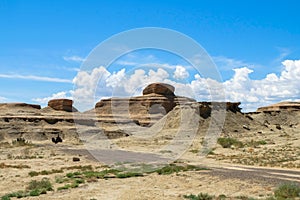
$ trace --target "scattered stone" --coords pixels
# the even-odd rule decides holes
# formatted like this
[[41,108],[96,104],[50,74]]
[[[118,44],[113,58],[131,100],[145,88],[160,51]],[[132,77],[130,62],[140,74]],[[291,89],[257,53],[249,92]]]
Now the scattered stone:
[[247,130],[251,130],[250,129],[247,125],[243,125],[243,128]]
[[282,129],[280,125],[278,124],[276,124],[276,129],[281,130]]
[[77,157],[73,157],[73,162],[79,162],[80,160],[81,159]]

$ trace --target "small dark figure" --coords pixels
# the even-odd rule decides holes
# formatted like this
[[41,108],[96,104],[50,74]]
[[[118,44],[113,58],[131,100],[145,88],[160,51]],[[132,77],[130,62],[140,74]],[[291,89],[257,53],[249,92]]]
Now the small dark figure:
[[60,137],[58,133],[58,136],[56,138],[52,138],[52,142],[56,144],[63,141],[61,137]]

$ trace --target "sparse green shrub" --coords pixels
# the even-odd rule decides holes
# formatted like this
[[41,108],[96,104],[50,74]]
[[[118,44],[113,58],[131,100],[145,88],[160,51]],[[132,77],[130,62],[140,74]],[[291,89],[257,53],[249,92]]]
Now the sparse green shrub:
[[182,166],[180,165],[170,164],[168,165],[167,165],[161,168],[156,170],[155,172],[156,172],[161,175],[166,175],[174,173],[177,173],[183,171],[192,171],[207,170],[207,168],[202,168],[197,166],[191,165]]
[[218,138],[217,142],[224,148],[229,148],[233,146],[239,148],[245,147],[244,146],[244,144],[240,141],[236,140],[238,139],[230,138]]
[[188,195],[184,195],[184,198],[192,200],[212,200],[213,198],[214,197],[206,193],[200,193],[197,195],[192,194]]
[[90,165],[83,166],[81,165],[78,165],[74,166],[60,168],[63,169],[61,170],[65,169],[69,170],[76,169],[83,171],[91,170],[89,171],[93,170],[93,167]]
[[85,180],[80,178],[78,179],[77,179],[74,181],[78,184],[81,184],[85,182]]
[[58,191],[63,190],[65,190],[71,188],[71,184],[67,184],[61,187],[58,187],[57,189]]
[[37,189],[34,190],[30,191],[29,194],[31,196],[39,196],[41,193],[42,192]]
[[27,174],[29,174],[29,176],[33,177],[34,176],[38,176],[39,174],[39,173],[35,171],[31,171]]
[[11,198],[7,195],[3,196],[2,195],[1,200],[11,200]]
[[285,184],[281,184],[278,188],[275,189],[274,194],[277,199],[284,199],[291,198],[300,197],[300,186],[298,184],[294,183],[283,183]]
[[170,165],[165,166],[160,169],[157,169],[156,172],[161,175],[168,175],[173,173],[177,173],[184,170],[184,167],[183,166],[179,166],[172,164],[168,164]]
[[27,188],[29,190],[35,190],[44,191],[42,190],[48,191],[52,191],[53,189],[52,185],[49,180],[50,179],[44,178],[40,181],[38,181],[34,180],[30,182]]
[[68,173],[65,175],[69,178],[73,178],[75,176],[74,173]]
[[58,183],[63,183],[68,181],[70,179],[66,178],[65,178],[61,176],[56,176],[55,178],[55,182]]
[[57,173],[63,173],[63,170],[62,169],[56,170],[57,169],[53,169],[48,171],[46,170],[41,171],[39,172],[33,171],[29,172],[29,176],[33,177],[34,176],[43,175],[47,175]]
[[218,196],[217,199],[218,200],[225,200],[227,198],[226,195],[222,194]]
[[38,196],[41,194],[46,194],[48,190],[49,191],[52,191],[53,189],[49,179],[48,179],[45,178],[40,181],[36,181],[36,180],[30,182],[27,188],[26,187],[26,191],[22,191],[14,192],[7,194],[1,197],[1,200],[9,200],[12,198],[10,197],[22,198],[30,196]]
[[260,145],[266,145],[267,143],[267,142],[263,140],[257,141],[252,140],[245,145],[249,147],[254,147],[254,148],[259,146]]
[[20,198],[26,197],[29,195],[24,191],[19,191],[17,192],[13,192],[9,194],[7,194],[1,197],[1,200],[10,200],[12,196],[13,197]]

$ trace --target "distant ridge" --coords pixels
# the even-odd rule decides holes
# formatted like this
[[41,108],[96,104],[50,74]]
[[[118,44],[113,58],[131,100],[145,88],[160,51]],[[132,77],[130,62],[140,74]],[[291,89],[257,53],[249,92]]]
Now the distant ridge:
[[278,103],[263,107],[258,108],[257,111],[258,112],[262,112],[275,111],[290,110],[288,111],[295,110],[300,110],[300,102],[290,102],[286,101],[288,102],[282,102]]

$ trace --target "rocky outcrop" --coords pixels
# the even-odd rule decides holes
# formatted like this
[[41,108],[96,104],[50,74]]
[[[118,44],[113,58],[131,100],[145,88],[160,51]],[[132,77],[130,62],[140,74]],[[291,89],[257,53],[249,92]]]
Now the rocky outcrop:
[[210,117],[211,115],[211,111],[214,110],[223,110],[230,111],[234,113],[239,112],[239,113],[241,112],[241,108],[239,107],[241,103],[239,102],[198,102],[199,106],[199,112],[201,117],[206,118]]
[[63,111],[71,112],[74,111],[78,111],[71,105],[73,105],[73,101],[69,99],[53,99],[48,102],[48,106],[54,109],[54,110]]
[[21,103],[10,103],[0,104],[0,134],[2,139],[11,140],[22,137],[28,140],[48,140],[50,141],[52,137],[56,137],[58,134],[69,141],[78,139],[76,128],[74,126],[74,122],[73,113],[69,112],[70,108],[66,107],[66,103],[60,103],[63,105],[56,104],[52,104],[51,102],[48,104],[59,110],[55,110],[49,107],[41,109],[40,105]]
[[0,140],[4,139],[9,140],[23,137],[28,140],[50,140],[58,135],[66,142],[79,140],[76,123],[84,130],[79,133],[88,136],[101,134],[107,138],[111,139],[129,136],[130,132],[123,131],[119,126],[128,127],[135,127],[136,125],[145,126],[149,126],[155,123],[176,107],[184,105],[193,106],[199,109],[202,119],[209,118],[213,109],[220,110],[225,108],[233,113],[240,112],[239,103],[198,102],[190,98],[178,96],[174,94],[175,88],[167,84],[158,83],[154,83],[145,88],[142,96],[123,98],[116,98],[104,99],[97,103],[94,109],[88,112],[82,113],[74,113],[73,101],[68,99],[53,99],[48,102],[48,107],[42,109],[39,105],[20,103],[16,103],[0,104]]
[[110,120],[120,123],[128,123],[132,121],[139,125],[146,126],[151,125],[155,122],[173,109],[176,105],[197,102],[193,99],[185,97],[175,96],[174,92],[175,88],[171,85],[160,83],[154,83],[147,86],[143,91],[143,96],[140,96],[128,98],[116,98],[104,99],[97,103],[95,107],[95,110],[99,118]]
[[300,110],[300,102],[282,102],[278,103],[271,105],[263,107],[258,108],[257,111],[258,112],[266,112],[279,111],[286,110],[290,111],[295,110]]
[[34,104],[20,103],[0,103],[0,109],[3,108],[11,109],[18,108],[27,108],[32,109],[30,108],[37,109],[41,109],[41,106],[39,105]]
[[175,88],[171,85],[163,83],[153,83],[149,85],[143,90],[143,95],[146,95],[154,93],[154,94],[158,94],[166,96],[169,95],[174,96],[174,94]]

